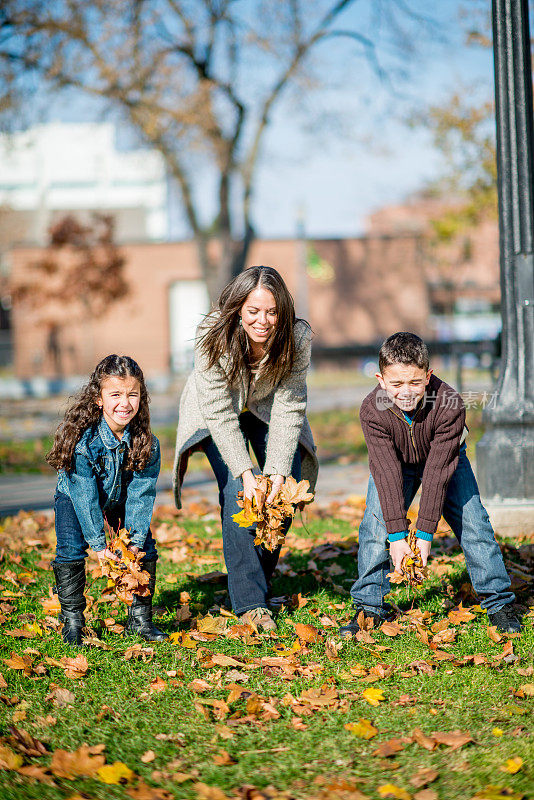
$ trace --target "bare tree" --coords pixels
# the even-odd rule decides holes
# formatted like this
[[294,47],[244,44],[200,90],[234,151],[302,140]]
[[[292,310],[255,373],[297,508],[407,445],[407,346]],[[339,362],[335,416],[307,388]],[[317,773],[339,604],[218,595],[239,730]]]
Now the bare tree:
[[[28,87],[27,75],[37,75],[47,86],[60,90],[72,87],[104,100],[134,127],[145,142],[162,153],[169,172],[177,184],[188,225],[197,244],[199,259],[212,299],[231,275],[241,270],[254,232],[251,205],[262,144],[276,107],[289,88],[304,79],[312,56],[320,46],[336,47],[341,40],[349,40],[354,46],[347,64],[347,81],[357,82],[356,64],[362,55],[381,78],[387,72],[380,59],[400,65],[414,48],[415,32],[436,34],[436,26],[413,11],[408,0],[259,0],[94,0],[66,0],[60,3],[44,3],[40,0],[4,0],[0,13],[0,66],[12,86]],[[211,219],[203,220],[199,175],[205,176],[207,164],[214,182]],[[221,243],[217,252],[208,245],[213,236]],[[357,15],[346,14],[356,4],[363,11]]]
[[46,349],[57,375],[63,375],[63,352],[62,329],[72,323],[88,322],[103,316],[115,302],[128,295],[128,285],[124,276],[125,259],[114,242],[114,223],[111,215],[93,214],[93,225],[84,226],[72,215],[64,216],[50,228],[50,241],[42,257],[28,265],[27,273],[11,285],[13,301],[18,305],[30,308],[36,315],[38,324],[46,330]]

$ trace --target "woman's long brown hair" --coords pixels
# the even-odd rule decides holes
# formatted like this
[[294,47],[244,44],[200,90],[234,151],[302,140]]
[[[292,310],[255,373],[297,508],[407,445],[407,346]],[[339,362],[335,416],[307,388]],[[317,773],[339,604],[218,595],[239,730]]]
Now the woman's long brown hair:
[[149,399],[142,370],[131,357],[112,354],[107,356],[99,363],[90,377],[89,381],[73,399],[62,422],[56,430],[53,447],[46,457],[47,462],[56,469],[72,470],[72,461],[76,445],[87,428],[99,423],[102,412],[96,401],[100,398],[103,380],[108,377],[132,377],[138,379],[140,386],[140,403],[138,411],[129,424],[131,442],[125,469],[142,470],[146,465],[150,457],[152,442],[152,436],[150,428]]
[[274,268],[266,266],[254,266],[247,269],[234,278],[222,291],[218,303],[218,309],[206,317],[204,324],[208,328],[200,335],[199,344],[208,361],[208,368],[213,367],[224,354],[228,357],[226,376],[230,385],[235,384],[244,370],[251,370],[251,351],[247,335],[240,323],[241,310],[249,294],[258,287],[269,290],[274,296],[277,313],[277,321],[273,333],[266,344],[266,353],[259,367],[259,375],[275,386],[292,371],[295,355],[295,350],[293,330],[296,319],[293,299],[280,274]]

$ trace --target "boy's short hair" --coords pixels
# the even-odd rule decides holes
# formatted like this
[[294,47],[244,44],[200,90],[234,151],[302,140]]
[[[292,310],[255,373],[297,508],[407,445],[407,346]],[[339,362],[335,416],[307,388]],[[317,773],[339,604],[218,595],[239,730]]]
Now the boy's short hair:
[[415,334],[408,332],[398,332],[386,338],[381,347],[379,353],[379,370],[382,374],[387,367],[397,363],[414,365],[426,371],[429,371],[429,357],[428,350],[423,340]]

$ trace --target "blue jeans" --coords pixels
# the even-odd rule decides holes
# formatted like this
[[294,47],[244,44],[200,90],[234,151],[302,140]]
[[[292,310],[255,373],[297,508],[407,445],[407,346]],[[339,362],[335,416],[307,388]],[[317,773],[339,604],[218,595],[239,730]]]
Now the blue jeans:
[[[476,480],[466,453],[466,447],[462,446],[457,467],[450,481],[444,502],[443,516],[454,533],[464,552],[466,565],[473,587],[481,599],[481,604],[489,613],[494,613],[507,604],[514,602],[515,596],[510,590],[510,580],[486,510],[481,501]],[[369,480],[364,517],[359,529],[358,577],[350,590],[354,605],[384,617],[391,608],[383,599],[391,589],[387,574],[391,571],[389,553],[386,548],[387,533],[374,480],[371,475]],[[417,467],[402,465],[405,508],[409,507],[420,485],[424,464]]]
[[[241,529],[231,516],[241,510],[237,504],[237,493],[243,489],[241,477],[234,478],[229,470],[213,440],[210,436],[201,443],[213,470],[218,484],[221,513],[224,558],[228,574],[228,584],[230,597],[234,613],[239,614],[258,607],[266,607],[270,581],[275,570],[279,555],[280,548],[272,552],[260,546],[254,546],[255,526]],[[265,461],[268,432],[268,425],[257,418],[250,412],[243,412],[239,418],[240,426],[246,442],[251,446],[262,471]],[[301,455],[298,447],[292,465],[292,475],[296,480],[300,480],[301,472]],[[284,527],[285,533],[289,528],[292,520],[288,519]]]
[[[87,557],[88,544],[85,538],[73,504],[69,496],[61,492],[56,492],[55,499],[55,525],[57,542],[55,563],[63,563],[79,561]],[[115,531],[120,528],[124,519],[124,506],[117,506],[112,509],[103,511],[104,517]],[[141,549],[146,553],[145,560],[157,560],[157,553],[155,542],[149,529],[144,545]]]

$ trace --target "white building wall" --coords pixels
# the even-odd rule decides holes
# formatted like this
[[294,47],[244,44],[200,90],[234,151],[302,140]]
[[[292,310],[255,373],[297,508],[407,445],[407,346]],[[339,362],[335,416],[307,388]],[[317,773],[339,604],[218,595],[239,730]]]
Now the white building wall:
[[52,218],[60,212],[101,211],[117,212],[117,238],[133,238],[130,231],[121,233],[121,213],[131,209],[142,211],[143,227],[139,229],[139,213],[135,217],[135,239],[166,240],[168,232],[167,182],[164,162],[160,154],[150,149],[120,151],[115,148],[115,127],[109,123],[56,123],[37,126],[27,131],[10,136],[0,136],[0,204],[30,215],[24,239],[43,244]]

